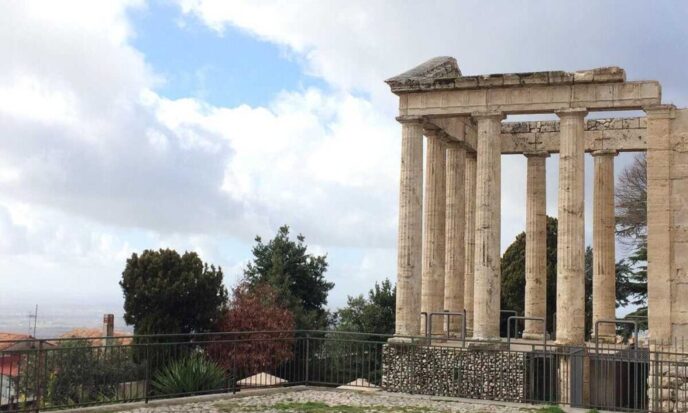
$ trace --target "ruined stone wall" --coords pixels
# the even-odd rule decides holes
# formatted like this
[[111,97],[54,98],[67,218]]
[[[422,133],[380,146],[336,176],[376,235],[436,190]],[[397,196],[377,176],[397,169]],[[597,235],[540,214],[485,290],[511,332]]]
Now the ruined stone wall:
[[383,369],[382,388],[387,391],[440,396],[473,398],[498,401],[521,402],[525,400],[524,388],[525,378],[525,358],[523,353],[506,351],[424,346],[391,343],[384,346],[383,353]]
[[688,412],[688,355],[682,354],[686,350],[674,345],[651,345],[649,376],[648,381],[648,406],[650,411],[657,412]]

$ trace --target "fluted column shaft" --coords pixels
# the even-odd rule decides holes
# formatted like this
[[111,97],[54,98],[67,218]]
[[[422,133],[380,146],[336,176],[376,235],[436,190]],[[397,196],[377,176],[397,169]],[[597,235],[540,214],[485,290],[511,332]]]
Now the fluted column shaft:
[[[598,320],[615,320],[616,296],[615,243],[614,176],[614,158],[618,152],[612,150],[593,151],[594,161],[593,228],[593,300],[592,304],[593,318],[593,327]],[[615,325],[603,323],[599,325],[598,335],[602,341],[613,342],[616,336]]]
[[501,113],[483,113],[474,115],[478,123],[477,144],[476,209],[474,297],[473,336],[478,339],[491,339],[499,337],[501,276],[500,260],[501,178],[501,147],[500,143],[501,121],[504,117]]
[[[439,131],[431,130],[426,130],[427,141],[425,197],[422,258],[421,311],[428,313],[444,311],[445,260],[446,198],[446,142]],[[433,320],[433,334],[439,334],[443,333],[443,326],[442,319],[438,317]],[[423,324],[420,329],[426,330]]]
[[[450,142],[447,147],[446,201],[446,233],[444,309],[454,312],[462,312],[464,308],[464,286],[465,256],[464,234],[465,228],[465,179],[464,175],[466,156],[465,148],[459,142]],[[457,332],[462,322],[458,317],[450,317],[450,331]]]
[[[550,154],[546,152],[531,152],[527,154],[526,217],[525,288],[525,316],[546,318],[547,302],[547,227],[546,204],[546,159]],[[541,339],[544,330],[542,322],[530,320],[526,320],[523,337],[531,339]]]
[[476,203],[475,199],[476,189],[476,172],[477,162],[476,153],[467,153],[465,164],[465,235],[464,239],[465,249],[464,297],[464,307],[466,311],[466,330],[467,335],[472,336],[473,328],[474,287],[475,239],[475,215]]
[[423,170],[423,130],[421,124],[417,121],[404,121],[402,125],[402,136],[399,201],[397,280],[396,312],[395,331],[396,335],[406,336],[411,335],[416,336],[420,334],[421,282],[422,212]]
[[585,109],[570,109],[557,112],[560,119],[560,141],[558,221],[557,272],[557,328],[556,337],[558,342],[564,344],[582,344],[585,340],[585,287],[584,264],[585,247],[584,240],[584,118],[587,112]]
[[647,116],[647,249],[648,295],[648,318],[650,339],[658,341],[669,341],[673,338],[672,319],[672,276],[675,269],[674,263],[673,232],[672,200],[673,196],[671,179],[673,162],[672,131],[672,121],[675,115],[673,105],[659,105],[645,109]]

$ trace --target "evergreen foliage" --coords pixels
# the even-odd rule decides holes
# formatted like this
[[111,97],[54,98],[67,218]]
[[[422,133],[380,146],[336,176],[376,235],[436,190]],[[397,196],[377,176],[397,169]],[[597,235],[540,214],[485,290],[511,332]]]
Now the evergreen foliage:
[[186,252],[181,256],[175,250],[161,249],[157,251],[145,250],[140,256],[134,253],[127,261],[120,285],[124,294],[124,318],[127,324],[133,325],[135,334],[195,333],[211,331],[225,307],[227,299],[227,292],[223,284],[222,268],[205,265],[195,252]]
[[344,331],[385,334],[394,334],[395,326],[396,296],[396,290],[388,278],[380,283],[375,283],[374,288],[370,290],[367,298],[362,294],[356,297],[349,296],[347,302],[347,306],[339,310],[337,314],[338,323],[337,330]]
[[334,284],[324,279],[328,264],[325,256],[320,256],[309,254],[304,235],[298,235],[295,240],[290,239],[289,226],[280,227],[275,237],[265,244],[260,237],[255,237],[256,244],[252,249],[253,259],[243,272],[250,289],[266,283],[276,289],[280,305],[289,309],[294,316],[296,329],[303,330],[321,330],[326,328],[328,323],[328,313],[325,307],[327,303],[327,297]]

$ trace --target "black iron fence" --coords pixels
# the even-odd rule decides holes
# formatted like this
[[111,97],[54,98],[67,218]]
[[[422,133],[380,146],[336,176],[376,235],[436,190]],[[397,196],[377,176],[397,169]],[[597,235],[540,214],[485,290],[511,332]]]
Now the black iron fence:
[[608,410],[631,411],[688,411],[688,357],[682,347],[673,342],[642,346],[635,343],[567,347],[544,342],[515,340],[487,343],[462,338],[393,337],[384,335],[321,331],[274,331],[100,338],[13,341],[0,355],[0,410],[17,412],[45,410],[216,393],[230,393],[254,388],[302,385],[324,386],[379,387],[385,390],[422,394],[535,403],[553,403]]

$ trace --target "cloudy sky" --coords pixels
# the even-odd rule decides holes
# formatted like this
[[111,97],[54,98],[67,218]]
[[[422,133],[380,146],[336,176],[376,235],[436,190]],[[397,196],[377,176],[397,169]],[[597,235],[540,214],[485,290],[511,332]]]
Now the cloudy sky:
[[[198,251],[204,260],[223,266],[229,287],[239,278],[255,236],[270,237],[282,223],[305,235],[314,253],[327,253],[331,265],[327,277],[337,284],[329,299],[333,309],[345,303],[347,295],[365,292],[375,281],[394,276],[400,128],[394,120],[397,101],[382,81],[437,55],[455,56],[464,74],[549,70],[574,70],[613,65],[625,67],[629,79],[658,79],[663,85],[663,101],[685,106],[688,101],[688,51],[688,4],[680,2],[589,1],[585,2],[517,1],[295,1],[48,1],[5,0],[0,6],[0,326],[12,316],[22,318],[38,302],[47,324],[74,308],[97,324],[101,312],[121,312],[121,292],[117,284],[127,256],[138,250],[164,247]],[[502,243],[504,249],[525,225],[525,161],[520,155],[503,158]],[[556,216],[557,158],[548,159],[548,212]],[[631,154],[617,157],[617,171],[632,159]]]

